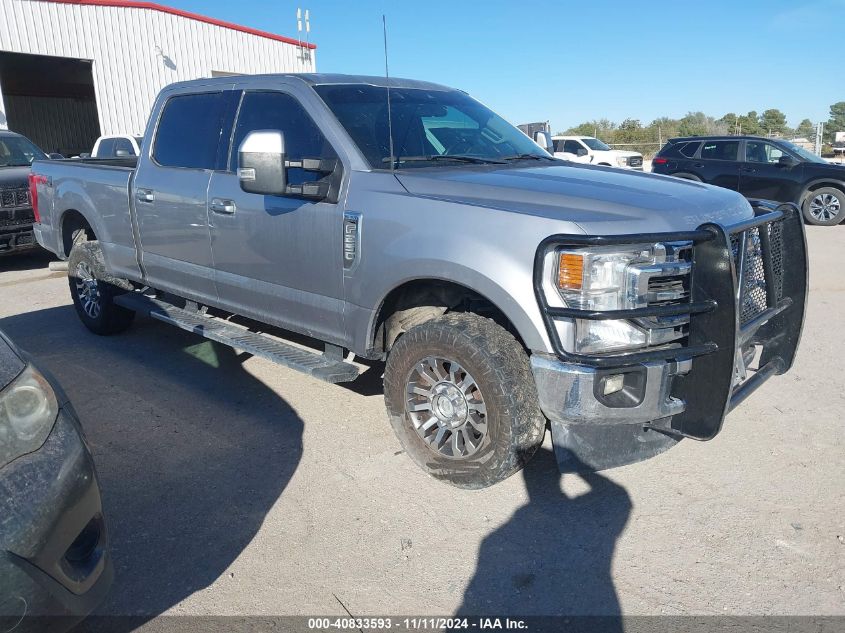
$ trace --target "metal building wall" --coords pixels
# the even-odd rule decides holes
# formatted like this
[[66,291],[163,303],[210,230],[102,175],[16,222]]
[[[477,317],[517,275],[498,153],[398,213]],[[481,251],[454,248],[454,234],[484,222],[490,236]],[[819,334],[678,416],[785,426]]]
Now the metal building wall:
[[[143,132],[151,105],[159,90],[172,82],[212,76],[212,71],[234,73],[315,72],[315,50],[304,56],[297,45],[200,21],[154,9],[91,5],[39,0],[0,0],[0,51],[78,58],[91,60],[101,130],[103,134]],[[3,100],[0,94],[0,128],[5,118]]]

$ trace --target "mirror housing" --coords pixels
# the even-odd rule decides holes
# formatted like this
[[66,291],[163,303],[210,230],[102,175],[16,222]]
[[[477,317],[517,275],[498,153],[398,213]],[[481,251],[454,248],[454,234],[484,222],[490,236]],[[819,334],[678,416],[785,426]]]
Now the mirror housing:
[[48,154],[48,158],[52,160],[62,160],[65,158],[62,154],[55,152],[54,153],[50,153]]
[[784,154],[778,160],[778,166],[788,168],[794,167],[800,163],[790,155]]
[[589,151],[584,148],[579,148],[576,153],[576,156],[580,157],[587,156]]
[[534,139],[535,143],[545,150],[551,154],[553,154],[554,150],[552,138],[551,133],[547,131],[537,131],[534,135]]
[[237,173],[241,189],[248,193],[282,196],[287,192],[285,142],[283,132],[276,130],[256,130],[251,132],[245,137],[238,150],[238,166]]

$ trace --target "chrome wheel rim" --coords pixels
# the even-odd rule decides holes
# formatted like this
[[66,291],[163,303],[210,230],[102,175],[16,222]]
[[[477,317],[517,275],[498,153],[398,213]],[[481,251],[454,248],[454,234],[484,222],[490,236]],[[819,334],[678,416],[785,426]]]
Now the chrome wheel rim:
[[488,431],[486,405],[477,383],[467,370],[454,360],[436,357],[428,357],[417,363],[410,373],[406,382],[406,410],[416,433],[432,451],[441,456],[452,459],[461,459],[469,457],[476,453],[483,443]]
[[100,302],[101,298],[98,283],[87,263],[82,262],[77,265],[75,279],[76,292],[83,310],[90,318],[95,319],[99,316],[101,309]]
[[816,220],[823,221],[829,221],[838,216],[841,210],[841,202],[837,196],[829,193],[816,195],[812,200],[809,207],[810,213]]

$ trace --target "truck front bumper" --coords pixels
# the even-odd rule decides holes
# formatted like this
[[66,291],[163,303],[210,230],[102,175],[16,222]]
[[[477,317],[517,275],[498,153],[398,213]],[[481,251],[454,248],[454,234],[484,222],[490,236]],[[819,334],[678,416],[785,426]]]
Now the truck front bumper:
[[12,230],[4,230],[0,229],[0,255],[20,252],[38,247],[32,227],[29,226],[24,228],[16,228]]
[[[755,218],[733,225],[704,224],[694,232],[624,236],[552,236],[539,248],[535,266],[535,289],[555,354],[534,354],[530,360],[542,411],[550,419],[555,450],[561,470],[602,469],[640,461],[666,450],[684,438],[707,440],[719,433],[726,415],[772,376],[786,372],[793,363],[804,320],[807,286],[807,258],[803,222],[797,207],[754,201]],[[686,241],[693,244],[689,302],[681,305],[659,306],[608,313],[553,307],[546,303],[541,284],[542,262],[547,248],[571,244],[620,244],[637,242]],[[597,319],[679,315],[689,315],[689,333],[683,344],[621,354],[583,355],[565,351],[557,334],[555,319],[568,318]],[[612,376],[623,389],[605,389],[605,380]],[[751,310],[747,298],[758,297]]]

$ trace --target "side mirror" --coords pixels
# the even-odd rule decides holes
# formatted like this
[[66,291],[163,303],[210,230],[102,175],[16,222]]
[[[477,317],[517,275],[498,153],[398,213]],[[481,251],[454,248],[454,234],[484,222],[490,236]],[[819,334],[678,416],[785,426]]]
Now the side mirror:
[[267,195],[284,195],[286,191],[285,150],[285,142],[283,132],[275,130],[257,130],[249,133],[240,145],[238,152],[238,166],[237,173],[241,189],[246,192]]
[[552,138],[550,133],[546,131],[537,131],[534,135],[534,139],[535,143],[552,155],[554,151]]
[[579,157],[587,156],[589,151],[584,148],[579,148],[575,154]]
[[82,159],[86,159],[91,158],[91,154],[89,153],[80,153],[78,157],[78,158]]
[[778,164],[780,167],[789,168],[796,166],[800,162],[790,156],[785,154],[781,156],[778,160]]
[[115,155],[117,157],[128,157],[132,155],[129,151],[125,150],[116,150]]
[[48,158],[52,160],[62,160],[65,158],[62,154],[58,153],[50,153],[49,155],[48,153]]

